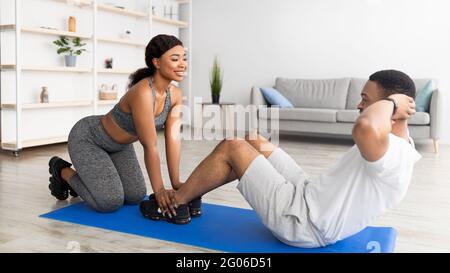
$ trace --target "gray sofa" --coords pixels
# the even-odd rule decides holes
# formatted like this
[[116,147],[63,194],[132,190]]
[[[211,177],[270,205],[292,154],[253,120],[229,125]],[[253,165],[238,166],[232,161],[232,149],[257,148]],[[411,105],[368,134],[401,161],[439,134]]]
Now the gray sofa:
[[[298,79],[277,78],[274,88],[293,103],[296,108],[279,108],[279,127],[280,133],[292,133],[308,135],[351,136],[353,125],[359,114],[357,106],[360,100],[360,92],[368,79],[349,78],[314,80]],[[439,89],[433,91],[429,113],[425,112],[417,112],[409,121],[409,128],[411,136],[415,139],[432,139],[434,144],[435,152],[438,152],[438,142],[440,134],[439,117],[440,108]],[[251,93],[251,104],[257,106],[268,106],[267,102],[262,95],[259,87],[253,87]],[[266,123],[271,118],[269,111],[257,110],[258,124],[262,122]],[[417,94],[430,79],[415,79]]]

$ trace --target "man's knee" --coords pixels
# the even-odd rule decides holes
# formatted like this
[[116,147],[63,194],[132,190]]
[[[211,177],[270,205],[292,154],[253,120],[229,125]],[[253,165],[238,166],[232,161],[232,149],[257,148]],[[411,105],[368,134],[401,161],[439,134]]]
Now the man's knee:
[[240,139],[240,140],[231,139],[233,140],[223,140],[216,146],[215,153],[223,156],[227,158],[234,153],[238,153],[242,151],[247,148],[251,144],[249,144],[244,140]]
[[257,133],[249,133],[245,135],[245,140],[249,142],[250,141],[254,141],[262,139],[265,139]]
[[248,146],[248,143],[245,141],[241,139],[232,139],[230,140],[223,140],[219,145],[222,150],[228,152],[236,151],[237,149],[241,149],[244,147]]

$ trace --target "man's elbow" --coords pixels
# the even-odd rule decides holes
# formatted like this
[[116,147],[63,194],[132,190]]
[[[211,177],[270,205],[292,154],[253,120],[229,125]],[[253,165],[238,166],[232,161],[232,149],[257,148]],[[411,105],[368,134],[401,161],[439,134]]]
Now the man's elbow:
[[358,118],[353,128],[352,133],[353,140],[360,146],[362,145],[366,146],[367,145],[380,144],[386,140],[388,135],[385,131],[381,130],[374,125],[369,119],[365,118]]
[[370,121],[369,119],[360,117],[360,118],[357,119],[354,126],[352,130],[352,135],[354,139],[359,139],[357,138],[365,137],[375,131],[375,129],[373,125]]

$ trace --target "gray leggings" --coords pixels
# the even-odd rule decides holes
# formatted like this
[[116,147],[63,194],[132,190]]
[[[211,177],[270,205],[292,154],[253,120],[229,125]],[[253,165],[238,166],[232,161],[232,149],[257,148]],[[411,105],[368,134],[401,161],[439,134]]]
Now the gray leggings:
[[100,120],[101,116],[90,116],[82,119],[76,123],[69,134],[68,145],[69,154],[77,173],[68,182],[69,184],[92,209],[101,212],[111,212],[116,210],[121,207],[124,203],[135,204],[139,203],[146,196],[146,190],[145,181],[132,144],[120,144],[116,142],[107,134],[102,125]]

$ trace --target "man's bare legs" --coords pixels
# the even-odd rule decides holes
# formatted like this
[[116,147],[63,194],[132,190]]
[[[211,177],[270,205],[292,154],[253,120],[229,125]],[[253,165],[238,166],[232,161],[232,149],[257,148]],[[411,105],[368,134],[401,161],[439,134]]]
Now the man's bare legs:
[[277,147],[267,140],[267,139],[262,136],[258,134],[250,134],[245,137],[246,141],[251,145],[260,153],[266,157],[264,158],[268,158]]
[[232,181],[236,179],[240,179],[250,164],[260,153],[255,150],[249,143],[244,140],[223,140],[196,168],[185,183],[174,193],[173,197],[176,204],[185,204],[193,199],[206,193],[216,188]]
[[235,180],[240,179],[250,164],[258,155],[263,154],[267,159],[276,147],[265,138],[256,134],[246,136],[245,140],[224,140],[200,163],[188,179],[173,196],[175,204],[185,204],[193,199],[206,193],[218,187]]
[[[249,134],[245,136],[245,141],[247,141],[254,149],[267,158],[268,158],[277,147],[267,140],[267,139],[260,135],[255,133],[256,134]],[[234,173],[233,169],[229,175],[224,184],[235,180],[240,178]]]

